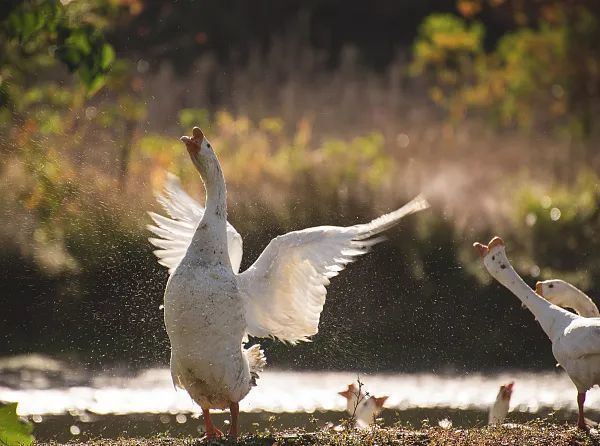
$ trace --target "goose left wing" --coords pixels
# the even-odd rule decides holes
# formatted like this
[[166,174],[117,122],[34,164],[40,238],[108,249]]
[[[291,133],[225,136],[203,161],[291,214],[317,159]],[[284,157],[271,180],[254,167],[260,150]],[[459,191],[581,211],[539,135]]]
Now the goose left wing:
[[326,297],[326,286],[330,284],[330,279],[344,269],[346,265],[367,252],[371,246],[383,239],[375,236],[395,225],[405,216],[430,207],[423,197],[419,196],[398,210],[380,217],[367,224],[344,227],[322,226],[288,233],[273,239],[253,265],[247,270],[238,276],[238,285],[244,300],[248,335],[260,337],[275,337],[283,341],[294,343],[301,341],[309,341],[309,337],[317,333],[320,316]]
[[[171,217],[166,217],[152,212],[148,213],[156,225],[147,225],[148,229],[159,238],[149,238],[150,242],[158,249],[154,251],[160,264],[166,266],[171,275],[185,255],[198,225],[204,214],[204,207],[184,191],[179,180],[175,175],[168,172],[163,194],[157,195],[157,200]],[[239,270],[243,252],[242,238],[232,225],[227,222],[227,236],[228,252],[233,270],[236,274]]]

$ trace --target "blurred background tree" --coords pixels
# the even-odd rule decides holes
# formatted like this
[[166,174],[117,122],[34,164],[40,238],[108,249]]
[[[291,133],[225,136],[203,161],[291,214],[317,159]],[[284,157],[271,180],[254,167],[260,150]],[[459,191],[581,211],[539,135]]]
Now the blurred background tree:
[[[470,110],[486,112],[495,125],[530,130],[548,131],[559,137],[577,141],[588,139],[596,132],[594,117],[598,115],[600,87],[600,29],[598,21],[598,5],[594,2],[562,1],[535,2],[466,0],[458,2],[458,9],[465,18],[447,14],[432,14],[422,24],[414,47],[413,76],[429,72],[434,85],[430,91],[431,98],[447,110],[456,121],[460,122]],[[498,39],[493,48],[484,51],[484,26],[475,18],[491,8],[502,8],[509,12],[514,23],[513,28]],[[571,156],[583,162],[589,154],[572,150]]]
[[0,353],[46,351],[98,365],[119,360],[141,365],[167,361],[168,349],[159,308],[167,273],[156,264],[147,239],[145,210],[155,209],[153,192],[160,189],[167,169],[177,174],[196,198],[202,197],[201,184],[177,138],[199,123],[217,148],[228,182],[231,221],[245,237],[245,266],[250,264],[274,235],[318,224],[351,224],[390,211],[421,190],[435,204],[432,210],[409,220],[373,253],[333,282],[316,342],[295,348],[266,342],[274,365],[297,367],[424,370],[554,366],[548,349],[530,347],[547,342],[532,318],[484,274],[470,247],[473,241],[501,231],[528,281],[555,276],[566,277],[592,294],[600,289],[597,237],[600,197],[598,172],[599,5],[594,1],[474,0],[394,1],[323,0],[286,2],[117,0],[10,0],[0,9],[0,204],[4,211],[0,226],[3,313],[0,317]]

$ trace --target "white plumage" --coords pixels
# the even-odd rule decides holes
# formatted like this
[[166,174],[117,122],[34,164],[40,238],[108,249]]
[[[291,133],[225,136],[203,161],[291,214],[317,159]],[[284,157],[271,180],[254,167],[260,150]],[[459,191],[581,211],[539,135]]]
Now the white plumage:
[[504,242],[496,236],[487,246],[478,243],[474,244],[482,257],[485,266],[489,273],[499,282],[515,294],[533,314],[552,343],[552,350],[555,358],[568,374],[578,391],[578,404],[579,410],[578,425],[582,430],[586,428],[583,409],[586,391],[595,385],[600,383],[600,318],[587,318],[567,311],[553,304],[537,294],[528,286],[513,268],[506,256]]
[[208,437],[221,434],[210,422],[209,409],[229,406],[232,412],[231,435],[237,435],[237,403],[247,394],[265,363],[258,345],[244,350],[241,344],[248,334],[259,337],[273,337],[292,343],[309,340],[310,336],[316,334],[329,280],[383,238],[375,236],[395,225],[405,216],[427,208],[429,204],[421,195],[399,209],[365,224],[344,227],[324,226],[291,232],[273,239],[251,267],[239,275],[242,252],[242,236],[226,221],[226,192],[224,178],[217,158],[209,142],[198,128],[194,128],[194,137],[182,137],[194,164],[200,173],[206,188],[206,209],[183,191],[177,177],[168,175],[164,194],[157,198],[170,217],[150,213],[155,224],[147,228],[159,237],[150,239],[160,263],[169,269],[170,275],[165,292],[165,323],[171,343],[171,370],[175,384],[185,389],[202,408]]
[[[317,333],[320,315],[326,298],[326,287],[334,277],[359,256],[367,253],[371,246],[382,241],[382,237],[373,237],[395,225],[405,216],[427,208],[429,203],[422,197],[418,196],[400,209],[380,217],[369,223],[347,227],[321,226],[287,233],[273,239],[254,263],[243,273],[237,275],[238,287],[244,302],[247,334],[257,337],[274,337],[287,342],[309,341],[309,337]],[[169,214],[171,218],[148,212],[156,225],[148,225],[148,229],[161,238],[149,238],[150,242],[159,249],[154,251],[161,265],[166,266],[172,274],[185,255],[197,228],[204,214],[204,208],[182,189],[178,177],[168,173],[164,194],[157,196],[157,200]],[[238,274],[243,250],[242,238],[231,224],[227,223],[227,247],[233,272]]]
[[496,399],[490,408],[488,415],[488,425],[497,425],[503,423],[509,411],[511,397],[514,383],[512,382],[505,385],[501,385],[498,392]]

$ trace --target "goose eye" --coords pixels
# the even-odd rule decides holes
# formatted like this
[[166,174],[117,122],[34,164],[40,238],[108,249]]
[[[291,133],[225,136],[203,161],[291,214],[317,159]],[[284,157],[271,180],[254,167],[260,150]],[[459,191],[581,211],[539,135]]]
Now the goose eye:
[[209,143],[207,143],[207,148],[211,149],[209,148],[211,148],[211,144]]

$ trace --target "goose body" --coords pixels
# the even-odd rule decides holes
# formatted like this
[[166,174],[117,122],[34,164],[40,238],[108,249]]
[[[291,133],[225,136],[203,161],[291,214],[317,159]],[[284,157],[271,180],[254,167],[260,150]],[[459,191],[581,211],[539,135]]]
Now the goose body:
[[496,236],[487,246],[478,243],[474,245],[478,250],[489,273],[499,282],[513,293],[533,314],[552,343],[552,349],[553,355],[566,372],[577,389],[578,393],[577,397],[579,410],[578,425],[582,430],[586,428],[584,416],[584,404],[586,391],[595,385],[600,384],[600,318],[586,318],[562,309],[535,293],[523,280],[513,268],[506,255],[504,242]]
[[170,274],[165,291],[164,313],[165,324],[171,345],[171,373],[175,386],[185,389],[203,411],[207,437],[212,438],[222,433],[212,425],[209,410],[230,407],[232,419],[229,435],[237,436],[239,402],[248,393],[266,362],[259,345],[244,348],[243,343],[249,334],[256,337],[273,337],[293,344],[302,341],[317,333],[320,316],[326,297],[326,286],[343,268],[383,239],[376,235],[397,224],[406,216],[429,207],[424,198],[418,197],[396,211],[378,218],[369,223],[347,227],[323,226],[288,233],[272,240],[252,266],[240,274],[239,269],[242,257],[242,237],[227,221],[225,180],[215,153],[199,128],[195,127],[192,137],[182,137],[193,163],[201,175],[206,191],[206,209],[184,192],[175,176],[168,176],[164,194],[157,198],[170,217],[149,213],[155,224],[148,227],[157,237],[150,239],[160,263],[168,268]]

